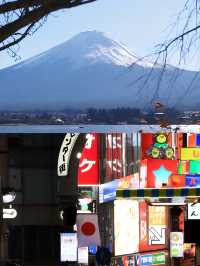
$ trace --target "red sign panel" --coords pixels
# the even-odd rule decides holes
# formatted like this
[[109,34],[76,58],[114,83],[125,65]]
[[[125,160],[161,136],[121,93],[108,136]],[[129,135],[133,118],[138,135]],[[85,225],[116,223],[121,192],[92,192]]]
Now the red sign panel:
[[180,178],[180,183],[181,184],[177,183],[178,178],[173,178],[173,180],[171,180],[171,176],[176,175],[178,170],[178,161],[176,160],[155,159],[154,159],[148,159],[147,162],[147,187],[158,188],[165,187],[169,187],[173,185],[177,187],[178,186],[182,186],[183,182],[182,178],[181,180]]
[[[149,153],[150,148],[154,146],[155,142],[155,138],[156,134],[150,133],[142,133],[141,136],[141,160],[148,159],[152,158]],[[172,145],[172,134],[170,133],[168,134],[167,135],[167,143],[169,146],[170,148]]]
[[78,185],[98,185],[99,183],[99,171],[98,152],[98,136],[95,132],[94,134],[87,134],[86,136],[87,140],[82,152],[79,164],[78,171]]

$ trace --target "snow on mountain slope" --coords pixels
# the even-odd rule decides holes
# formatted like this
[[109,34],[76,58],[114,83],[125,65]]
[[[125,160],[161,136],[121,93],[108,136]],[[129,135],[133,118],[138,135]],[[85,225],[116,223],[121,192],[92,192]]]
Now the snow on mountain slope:
[[[95,31],[87,31],[79,34],[70,40],[51,49],[11,67],[0,70],[0,110],[10,109],[15,110],[41,109],[46,110],[56,110],[64,108],[86,108],[90,107],[107,108],[113,108],[122,106],[127,107],[127,106],[143,108],[147,108],[152,100],[152,95],[155,95],[166,104],[170,106],[188,107],[200,105],[199,76],[192,84],[189,95],[186,88],[191,85],[191,81],[195,76],[197,72],[179,70],[179,76],[175,78],[176,68],[166,68],[165,74],[160,85],[159,91],[157,91],[158,79],[161,74],[161,69],[158,65],[152,73],[151,77],[147,78],[151,69],[152,64],[147,61],[138,59],[136,55],[132,52],[124,45],[117,41],[113,40],[103,33]],[[133,67],[129,67],[134,63]]]
[[14,66],[15,70],[16,69],[23,67],[26,65],[34,64],[38,64],[52,62],[56,63],[60,60],[67,60],[79,67],[87,61],[88,64],[99,63],[103,63],[119,65],[124,66],[129,66],[135,63],[141,66],[148,67],[152,67],[152,64],[144,60],[140,61],[134,53],[128,50],[126,46],[119,42],[111,39],[105,34],[101,32],[93,31],[87,31],[79,34],[70,40],[51,49],[34,57]]

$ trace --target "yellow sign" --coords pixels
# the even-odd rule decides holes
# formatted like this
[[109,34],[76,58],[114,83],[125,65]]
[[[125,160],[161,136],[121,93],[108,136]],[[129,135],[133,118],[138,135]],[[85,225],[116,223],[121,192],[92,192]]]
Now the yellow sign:
[[181,160],[200,160],[200,148],[181,148]]

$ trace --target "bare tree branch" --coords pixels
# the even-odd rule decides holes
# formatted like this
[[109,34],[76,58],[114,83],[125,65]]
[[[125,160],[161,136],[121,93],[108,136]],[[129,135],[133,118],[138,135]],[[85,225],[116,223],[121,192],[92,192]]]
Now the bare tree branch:
[[[6,0],[0,0],[0,51],[7,49],[16,44],[17,44],[27,36],[36,24],[42,19],[47,17],[50,13],[57,11],[61,9],[67,9],[88,4],[98,0],[16,0],[12,1]],[[16,35],[21,35],[17,40]]]

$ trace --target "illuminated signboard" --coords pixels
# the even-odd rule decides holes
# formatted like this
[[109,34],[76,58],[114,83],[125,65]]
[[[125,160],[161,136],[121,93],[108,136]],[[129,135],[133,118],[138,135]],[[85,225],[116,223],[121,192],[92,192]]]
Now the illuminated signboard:
[[84,264],[88,265],[88,247],[79,247],[78,250],[78,263]]
[[114,234],[115,244],[114,242],[115,249],[115,253],[116,257],[118,255],[129,254],[138,252],[139,248],[139,206],[137,201],[131,200],[115,200],[114,203]]
[[196,147],[197,148],[181,148],[181,160],[200,160],[200,148]]
[[186,183],[186,186],[189,187],[200,187],[200,175],[186,175],[185,179]]
[[125,144],[124,146],[125,139],[125,135],[120,133],[110,133],[106,134],[106,148],[105,161],[106,165],[105,174],[105,179],[106,181],[110,181],[113,179],[119,178],[123,176],[124,170],[124,161],[125,159],[123,153],[124,155]]
[[166,225],[166,208],[162,206],[149,206],[149,218],[148,229],[149,235],[148,233],[149,239],[149,245],[152,245],[165,244]]
[[141,255],[140,260],[140,265],[142,266],[146,266],[161,265],[165,265],[166,261],[166,254],[163,252],[160,253],[150,254]]
[[[156,159],[147,159],[145,163],[142,163],[143,167],[142,178],[142,183],[146,184],[145,183],[145,178],[147,181],[147,187],[152,188],[160,188],[164,186],[165,187],[170,187],[171,183],[171,181],[170,177],[173,175],[177,174],[178,168],[178,161],[176,160]],[[146,168],[145,169],[145,164],[146,164]],[[143,187],[144,185],[140,186]],[[181,186],[180,183],[179,186]],[[146,169],[146,174],[145,172]],[[176,186],[178,185],[177,183]]]
[[3,208],[3,219],[12,219],[16,218],[17,214],[17,211],[15,209],[11,208]]
[[87,140],[83,149],[79,163],[78,172],[78,185],[98,185],[99,183],[99,166],[98,161],[99,163],[98,156],[98,135],[96,134],[87,134],[86,137]]
[[113,180],[115,181],[108,182],[104,184],[101,184],[99,187],[99,202],[102,203],[112,201],[116,198],[116,191],[118,184],[118,180]]
[[200,161],[190,161],[189,164],[189,173],[192,174],[200,174]]
[[78,249],[77,234],[75,233],[60,233],[60,260],[61,262],[72,261],[77,261],[77,247]]
[[200,220],[200,203],[194,203],[196,204],[190,203],[188,203],[188,219],[191,220]]
[[171,232],[170,235],[170,256],[173,257],[183,257],[184,246],[183,245],[183,233],[181,232]]

